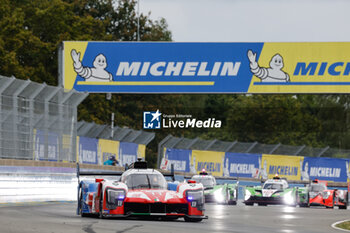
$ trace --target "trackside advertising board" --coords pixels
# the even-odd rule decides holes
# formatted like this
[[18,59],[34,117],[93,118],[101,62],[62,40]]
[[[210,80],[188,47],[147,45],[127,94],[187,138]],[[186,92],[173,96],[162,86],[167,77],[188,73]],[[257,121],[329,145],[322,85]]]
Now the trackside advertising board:
[[306,181],[315,179],[332,181],[345,182],[347,181],[350,175],[349,168],[349,161],[345,159],[331,158],[321,158],[305,157],[303,161],[303,165],[301,169],[301,180],[306,180]]
[[144,93],[350,93],[350,42],[310,42],[288,43],[186,43],[164,42],[76,42],[68,41],[63,43],[60,53],[60,84],[65,88],[85,92]]
[[130,165],[132,163],[136,161],[137,161],[138,156],[139,158],[143,155],[139,155],[139,144],[132,143],[126,142],[120,142],[119,147],[119,164],[123,166],[126,164]]
[[190,150],[169,148],[164,148],[161,169],[166,170],[170,170],[171,164],[174,164],[175,171],[184,172],[197,173],[204,169],[214,175],[226,177],[243,177],[261,179],[268,179],[274,177],[277,173],[280,177],[284,177],[290,180],[295,180],[310,181],[314,179],[325,180],[339,182],[346,182],[350,181],[350,159],[319,157],[310,157],[266,154],[258,154],[223,152]]
[[[163,169],[164,167],[166,171],[171,169],[171,164],[175,165],[174,166],[174,170],[180,172],[190,172],[190,160],[192,157],[192,150],[180,149],[166,148],[164,153],[163,160]],[[193,173],[197,173],[193,164],[192,165],[192,169]]]
[[203,170],[204,169],[208,172],[215,176],[222,176],[223,174],[222,166],[225,156],[225,152],[207,151],[193,150],[192,153],[191,160],[191,164],[190,171],[193,173],[197,173]]
[[40,130],[35,129],[34,132],[34,159],[40,160],[53,161],[58,161],[58,141],[59,139],[58,134],[52,133],[53,132],[48,132],[47,141],[48,146],[47,149],[47,153],[46,155],[45,148],[45,132]]
[[259,173],[261,166],[261,154],[256,154],[236,153],[232,153],[226,152],[225,155],[225,159],[223,165],[223,176],[228,177],[228,176],[235,177],[260,178],[259,177]]
[[79,157],[77,161],[78,161],[81,163],[94,164],[98,164],[98,156],[97,158],[98,152],[98,139],[93,138],[81,137],[77,137],[77,144],[78,154],[77,152],[78,157]]

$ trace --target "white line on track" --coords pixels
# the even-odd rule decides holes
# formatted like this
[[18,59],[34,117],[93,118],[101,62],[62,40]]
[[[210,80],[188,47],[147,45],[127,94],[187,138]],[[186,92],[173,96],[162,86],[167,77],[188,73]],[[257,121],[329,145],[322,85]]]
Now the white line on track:
[[344,220],[336,222],[331,225],[331,227],[337,230],[343,231],[346,232],[350,232],[350,230],[343,229],[336,226],[337,225],[344,222],[349,221],[350,221],[350,219],[346,220]]

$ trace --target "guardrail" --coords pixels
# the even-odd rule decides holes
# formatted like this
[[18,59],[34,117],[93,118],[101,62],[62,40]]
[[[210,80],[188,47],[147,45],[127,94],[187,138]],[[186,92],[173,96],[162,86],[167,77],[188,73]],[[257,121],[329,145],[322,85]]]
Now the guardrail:
[[77,179],[74,173],[68,174],[64,174],[60,173],[47,175],[41,174],[19,173],[14,174],[12,173],[4,173],[0,175],[0,203],[23,202],[53,201],[72,201],[76,199],[76,193]]

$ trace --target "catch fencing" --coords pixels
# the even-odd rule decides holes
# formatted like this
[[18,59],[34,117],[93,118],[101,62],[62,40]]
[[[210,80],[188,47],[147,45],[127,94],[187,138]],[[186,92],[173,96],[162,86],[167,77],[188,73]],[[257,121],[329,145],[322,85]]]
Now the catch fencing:
[[72,90],[68,92],[62,87],[56,87],[25,80],[0,76],[0,158],[7,159],[18,159],[48,161],[77,162],[95,164],[102,164],[109,156],[113,155],[123,163],[121,164],[134,162],[137,157],[145,157],[145,148],[148,143],[153,140],[155,134],[153,133],[129,129],[116,126],[112,128],[108,125],[100,125],[83,121],[77,122],[77,107],[89,94],[83,93]]
[[76,147],[77,117],[77,107],[79,103],[85,99],[88,94],[77,92],[73,90],[67,92],[62,88],[34,82],[27,80],[22,80],[11,77],[11,78],[0,76],[0,158],[50,160],[51,156],[56,156],[61,161],[75,161],[75,151],[71,149]]

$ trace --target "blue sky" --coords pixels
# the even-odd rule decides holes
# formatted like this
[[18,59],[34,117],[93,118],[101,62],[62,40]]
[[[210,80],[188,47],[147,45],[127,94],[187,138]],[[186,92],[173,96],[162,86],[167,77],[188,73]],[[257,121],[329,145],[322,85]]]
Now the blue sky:
[[350,16],[349,12],[350,6],[350,1],[346,0],[140,0],[140,12],[145,13],[151,11],[151,19],[158,19],[163,16],[167,21],[173,34],[173,40],[179,42],[187,41],[192,42],[252,42],[315,41],[350,41]]

